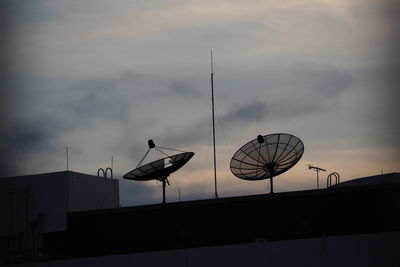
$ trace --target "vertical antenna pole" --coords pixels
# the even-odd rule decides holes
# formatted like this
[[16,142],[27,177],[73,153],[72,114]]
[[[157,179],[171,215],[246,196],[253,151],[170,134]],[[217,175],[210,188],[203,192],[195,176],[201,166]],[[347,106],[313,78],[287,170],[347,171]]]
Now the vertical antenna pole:
[[166,185],[166,181],[167,177],[162,177],[161,179],[162,183],[163,193],[163,199],[162,204],[165,204],[166,202],[165,191]]
[[66,159],[67,167],[67,171],[69,171],[69,159],[68,150],[68,146],[66,146]]
[[309,164],[309,169],[310,169],[314,170],[317,174],[317,189],[319,189],[319,172],[321,171],[325,171],[327,170],[318,167],[318,166],[316,167]]
[[211,52],[211,83],[212,103],[212,116],[213,136],[213,145],[214,165],[214,184],[215,190],[214,197],[217,198],[218,198],[217,187],[217,181],[216,162],[216,153],[215,134],[215,121],[214,102],[214,87],[213,80],[214,76],[213,67],[213,58],[212,49]]
[[273,192],[273,176],[271,176],[270,181],[270,194],[274,193]]

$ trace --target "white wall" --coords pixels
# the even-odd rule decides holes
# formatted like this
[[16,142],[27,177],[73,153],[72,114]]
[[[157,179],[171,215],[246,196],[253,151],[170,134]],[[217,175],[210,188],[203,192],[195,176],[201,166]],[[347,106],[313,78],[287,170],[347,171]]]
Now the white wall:
[[69,173],[69,211],[77,211],[101,209],[111,208],[115,208],[119,207],[119,185],[118,180],[108,178],[100,177],[78,173],[73,173]]
[[[4,178],[0,178],[0,236],[9,235],[11,230],[16,234],[26,231],[26,218],[25,213],[27,210],[29,224],[32,224],[36,218],[40,232],[62,231],[67,229],[67,212],[74,211],[91,210],[109,208],[115,208],[119,206],[119,193],[118,180],[100,177],[67,171],[61,172],[16,177]],[[26,197],[28,201],[26,206]],[[27,193],[24,192],[28,189]]]

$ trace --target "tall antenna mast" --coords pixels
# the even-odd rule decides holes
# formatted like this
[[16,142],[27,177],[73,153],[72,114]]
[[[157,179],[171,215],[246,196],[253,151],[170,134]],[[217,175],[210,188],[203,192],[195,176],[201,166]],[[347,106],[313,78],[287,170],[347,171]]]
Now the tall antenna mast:
[[214,165],[214,185],[215,189],[214,198],[218,198],[217,187],[217,181],[216,162],[216,152],[215,133],[215,125],[214,98],[214,87],[213,80],[214,76],[213,67],[213,54],[211,49],[211,83],[212,103],[212,115],[213,141],[213,145]]
[[66,146],[66,159],[67,167],[67,171],[69,171],[69,159],[68,146]]

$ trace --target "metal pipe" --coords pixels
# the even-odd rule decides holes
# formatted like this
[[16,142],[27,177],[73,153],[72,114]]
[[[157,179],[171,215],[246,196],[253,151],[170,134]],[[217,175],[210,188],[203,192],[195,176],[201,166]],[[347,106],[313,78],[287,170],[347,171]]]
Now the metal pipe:
[[103,177],[106,177],[106,174],[103,168],[99,168],[97,172],[97,176],[99,177],[100,175],[100,171],[102,171],[103,175]]
[[327,188],[332,186],[332,176],[335,177],[335,184],[341,183],[340,182],[340,176],[337,172],[333,172],[327,176]]
[[105,173],[105,175],[106,179],[108,176],[108,169],[110,172],[110,176],[112,180],[113,178],[113,172],[111,168],[110,167],[106,168]]

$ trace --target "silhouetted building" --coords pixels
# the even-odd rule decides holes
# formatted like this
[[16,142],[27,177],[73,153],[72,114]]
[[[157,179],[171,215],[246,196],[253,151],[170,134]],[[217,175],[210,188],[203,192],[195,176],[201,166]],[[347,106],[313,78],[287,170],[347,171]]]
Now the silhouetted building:
[[291,266],[397,266],[400,262],[398,255],[398,245],[400,241],[400,174],[393,173],[349,181],[324,189],[191,201],[87,211],[72,211],[67,214],[67,229],[43,233],[43,248],[36,258],[23,257],[10,259],[3,257],[3,263],[31,261],[27,266],[86,266],[91,265],[102,266]]

